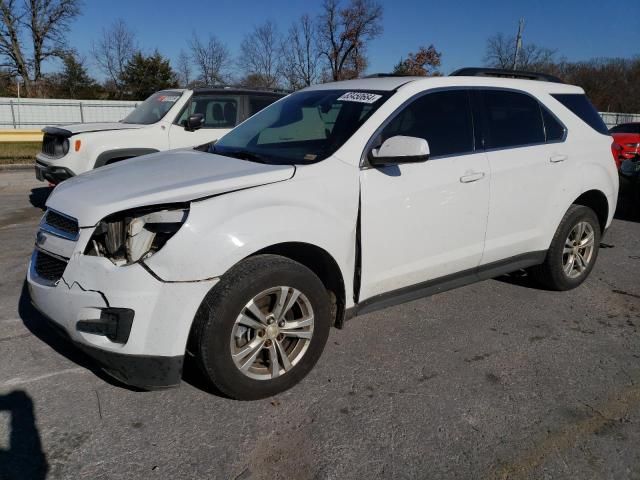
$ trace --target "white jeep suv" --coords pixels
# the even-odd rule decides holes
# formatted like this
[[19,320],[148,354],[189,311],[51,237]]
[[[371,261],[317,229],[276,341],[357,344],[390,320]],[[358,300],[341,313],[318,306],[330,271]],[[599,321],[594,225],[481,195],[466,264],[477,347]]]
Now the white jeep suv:
[[230,88],[198,88],[186,90],[178,89],[159,91],[148,98],[120,122],[72,124],[58,127],[47,127],[43,129],[42,152],[36,155],[36,178],[56,184],[71,177],[99,167],[134,157],[165,150],[196,146],[216,141],[242,121],[283,96],[283,92]]
[[94,171],[57,185],[48,201],[27,275],[33,304],[112,375],[126,383],[149,389],[179,384],[186,351],[199,364],[205,377],[227,395],[240,399],[254,399],[279,393],[302,379],[319,359],[332,325],[340,328],[348,317],[525,268],[545,287],[563,291],[580,285],[594,268],[601,236],[611,222],[616,205],[618,178],[607,130],[581,88],[553,81],[495,78],[489,72],[472,70],[463,75],[428,78],[395,77],[362,79],[312,86],[278,101],[231,131],[207,151],[185,150],[154,154]]

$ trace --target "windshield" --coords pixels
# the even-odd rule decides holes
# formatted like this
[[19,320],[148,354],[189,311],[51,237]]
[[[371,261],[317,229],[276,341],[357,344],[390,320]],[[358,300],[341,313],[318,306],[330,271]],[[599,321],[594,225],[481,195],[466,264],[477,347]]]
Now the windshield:
[[332,154],[388,99],[392,92],[333,90],[317,90],[295,93],[273,104],[255,115],[223,137],[209,148],[209,152],[267,163],[313,163],[324,159]]
[[139,105],[126,117],[122,121],[122,123],[137,124],[143,124],[147,125],[157,122],[163,118],[181,96],[183,92],[175,90],[159,91],[152,95]]

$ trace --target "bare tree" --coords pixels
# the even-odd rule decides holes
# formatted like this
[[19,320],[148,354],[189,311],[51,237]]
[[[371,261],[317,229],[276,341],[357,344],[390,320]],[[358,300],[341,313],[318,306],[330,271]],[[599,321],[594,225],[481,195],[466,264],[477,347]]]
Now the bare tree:
[[[30,96],[33,92],[32,85],[42,79],[42,64],[53,57],[62,58],[65,53],[64,41],[71,22],[79,14],[81,0],[25,0],[21,3],[14,0],[0,0],[0,67],[8,68],[12,75],[18,75],[22,77],[26,94]],[[29,37],[31,43],[29,47],[25,44],[24,37]]]
[[211,33],[206,43],[203,43],[194,32],[191,40],[189,43],[192,61],[195,65],[199,75],[198,81],[204,85],[212,85],[224,83],[229,79],[229,69],[231,65],[231,56],[226,45]]
[[[512,69],[514,64],[516,49],[516,37],[512,36],[506,36],[502,32],[487,38],[486,54],[484,60],[487,65],[495,68]],[[556,54],[556,50],[551,49],[539,46],[533,43],[523,43],[516,62],[518,68],[522,70],[540,68],[553,63]]]
[[314,23],[310,16],[305,14],[298,21],[292,24],[286,37],[281,43],[282,74],[291,88],[296,89],[311,85],[319,80],[320,70],[320,55],[315,38],[315,28]]
[[321,54],[328,62],[332,80],[339,80],[359,76],[367,66],[365,51],[367,42],[382,34],[382,22],[383,10],[381,6],[373,0],[351,0],[346,8],[340,8],[339,0],[325,0],[323,10],[318,27],[318,38]]
[[192,80],[192,67],[191,58],[188,53],[183,50],[181,50],[177,58],[177,63],[176,68],[177,76],[180,86],[184,87],[188,87]]
[[254,28],[254,31],[244,36],[240,48],[240,54],[238,63],[243,72],[246,77],[251,77],[255,85],[268,88],[276,88],[279,82],[281,62],[280,61],[280,37],[276,25],[271,21],[266,21],[265,23]]
[[113,94],[121,99],[124,94],[124,83],[122,79],[123,74],[127,65],[134,55],[138,50],[135,34],[129,27],[123,19],[117,19],[109,28],[103,29],[101,38],[92,45],[92,51],[94,58],[100,69],[107,77],[109,83],[114,90]]

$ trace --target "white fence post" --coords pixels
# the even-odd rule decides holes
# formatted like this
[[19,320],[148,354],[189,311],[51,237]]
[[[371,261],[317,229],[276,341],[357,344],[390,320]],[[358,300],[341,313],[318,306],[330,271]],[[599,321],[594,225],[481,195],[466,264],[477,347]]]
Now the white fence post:
[[14,105],[13,100],[10,100],[10,107],[12,119],[13,128],[16,129],[17,129],[16,122],[16,118],[14,109]]

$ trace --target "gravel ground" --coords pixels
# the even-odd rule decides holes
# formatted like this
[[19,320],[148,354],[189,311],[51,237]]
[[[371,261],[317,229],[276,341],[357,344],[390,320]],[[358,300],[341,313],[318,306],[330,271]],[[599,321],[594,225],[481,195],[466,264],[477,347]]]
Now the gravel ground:
[[248,479],[469,478],[640,479],[640,223],[629,219],[614,221],[591,278],[577,290],[561,293],[536,290],[521,276],[502,277],[353,319],[343,331],[333,330],[323,357],[306,380],[282,395],[262,401],[237,402],[203,391],[195,374],[188,370],[181,388],[156,392],[137,392],[115,384],[94,368],[93,363],[48,331],[22,291],[25,271],[47,189],[28,171],[0,172],[0,457],[0,479],[176,479]]

